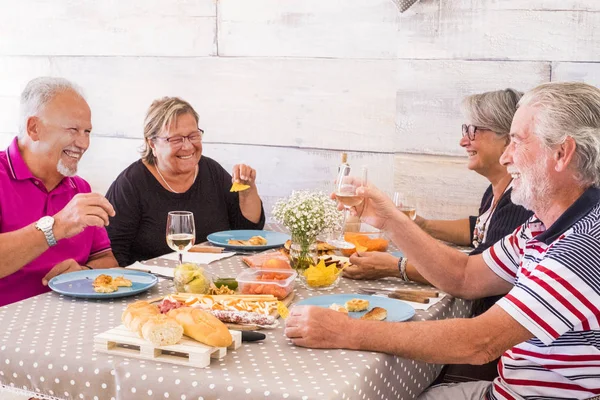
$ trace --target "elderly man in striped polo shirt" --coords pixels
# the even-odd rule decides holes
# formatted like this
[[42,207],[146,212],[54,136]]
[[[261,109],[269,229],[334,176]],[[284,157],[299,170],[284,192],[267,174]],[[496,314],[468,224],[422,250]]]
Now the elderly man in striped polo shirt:
[[511,142],[501,159],[514,179],[512,201],[536,212],[527,222],[480,255],[470,256],[453,252],[426,235],[374,187],[365,188],[361,219],[386,231],[412,261],[423,276],[438,287],[458,297],[471,299],[501,294],[506,296],[484,314],[472,319],[454,319],[426,322],[393,323],[355,320],[335,311],[313,307],[296,307],[286,323],[286,334],[297,345],[310,347],[345,348],[379,351],[434,363],[461,363],[482,364],[501,356],[496,381],[436,386],[422,394],[420,399],[587,399],[600,395],[600,89],[581,83],[548,83],[537,87],[523,96],[511,127]]

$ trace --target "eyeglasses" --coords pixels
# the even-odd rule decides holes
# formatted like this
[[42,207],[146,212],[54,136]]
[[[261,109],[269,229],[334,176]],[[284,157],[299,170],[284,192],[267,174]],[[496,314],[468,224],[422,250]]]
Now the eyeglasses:
[[475,139],[476,133],[479,131],[484,131],[489,130],[488,128],[480,127],[473,125],[462,124],[462,137],[468,136],[468,137],[470,141],[474,141]]
[[198,131],[186,136],[182,136],[162,137],[158,136],[153,139],[160,139],[165,141],[173,147],[178,147],[182,146],[186,139],[192,144],[196,144],[202,141],[202,138],[205,132],[200,128]]

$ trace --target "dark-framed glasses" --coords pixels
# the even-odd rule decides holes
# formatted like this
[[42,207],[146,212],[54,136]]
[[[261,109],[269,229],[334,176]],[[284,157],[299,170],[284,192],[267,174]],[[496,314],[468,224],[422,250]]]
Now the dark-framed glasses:
[[154,139],[160,139],[166,142],[170,145],[174,147],[182,146],[186,139],[192,144],[196,144],[202,141],[202,139],[204,132],[201,128],[196,132],[194,132],[186,136],[180,136],[180,135],[168,137],[162,137],[158,136]]
[[479,131],[484,131],[489,130],[488,128],[480,127],[473,125],[462,124],[462,137],[468,136],[468,139],[472,141],[475,140],[476,134]]

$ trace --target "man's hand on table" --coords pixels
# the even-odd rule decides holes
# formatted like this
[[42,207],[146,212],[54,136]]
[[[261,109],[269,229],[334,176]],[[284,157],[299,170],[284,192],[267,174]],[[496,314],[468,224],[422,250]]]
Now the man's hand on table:
[[294,306],[290,312],[290,316],[286,319],[285,330],[285,335],[292,340],[293,344],[298,346],[314,348],[346,348],[350,349],[355,348],[351,342],[349,333],[353,324],[357,322],[344,313],[316,306]]
[[382,252],[356,252],[348,259],[352,265],[344,268],[343,273],[344,277],[361,280],[374,280],[389,277],[398,277],[400,276],[397,265],[398,263],[398,258],[388,253]]
[[48,282],[54,277],[61,274],[83,270],[88,268],[83,267],[79,264],[73,259],[67,259],[54,266],[46,275],[42,280],[42,284],[47,287]]

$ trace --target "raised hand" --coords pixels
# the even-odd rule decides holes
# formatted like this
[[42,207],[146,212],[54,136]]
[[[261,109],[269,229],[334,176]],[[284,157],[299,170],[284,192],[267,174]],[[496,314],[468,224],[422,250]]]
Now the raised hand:
[[[359,187],[356,191],[357,195],[364,197],[364,201],[357,206],[350,209],[350,214],[358,216],[363,222],[380,229],[384,230],[386,223],[390,222],[391,218],[397,214],[401,214],[396,209],[392,201],[382,192],[373,185],[369,184],[368,185]],[[357,177],[347,177],[352,182],[359,183],[361,179]],[[343,205],[338,202],[338,209],[342,211]],[[335,194],[332,194],[331,198],[336,199]]]
[[[233,166],[232,177],[232,183],[236,182],[245,184],[250,185],[253,189],[255,186],[256,174],[256,170],[248,165],[244,164],[237,164]],[[240,194],[244,194],[241,191]]]
[[71,200],[61,211],[54,215],[55,223],[53,228],[54,234],[57,240],[72,237],[82,232],[86,227],[93,226],[101,227],[109,225],[109,218],[115,215],[114,208],[104,196],[96,193],[78,193]]

